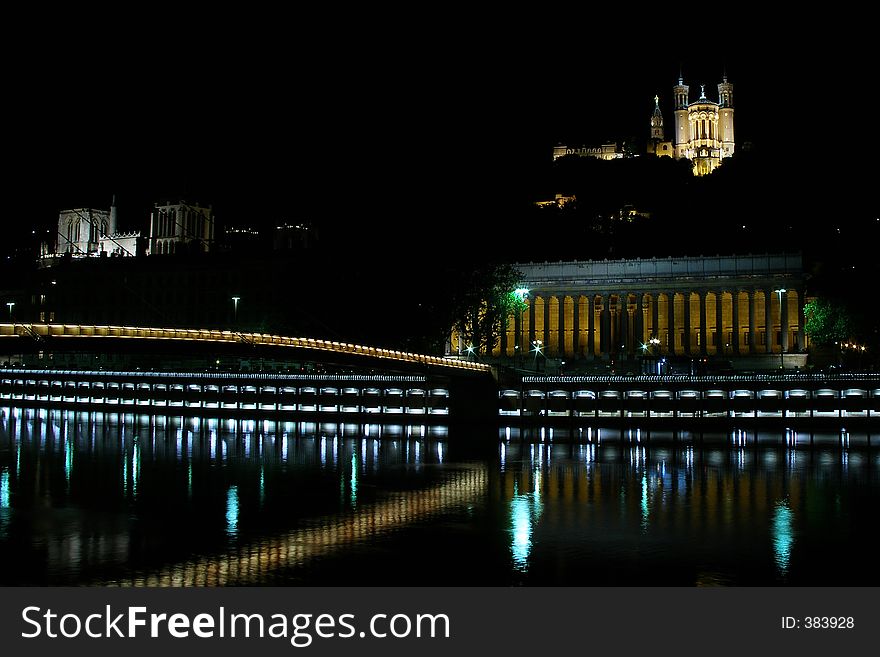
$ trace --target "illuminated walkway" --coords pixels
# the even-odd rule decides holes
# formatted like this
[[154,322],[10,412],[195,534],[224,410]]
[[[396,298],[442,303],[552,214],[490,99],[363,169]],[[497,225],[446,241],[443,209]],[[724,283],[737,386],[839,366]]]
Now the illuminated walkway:
[[704,421],[711,418],[729,420],[778,418],[783,424],[798,418],[813,423],[824,420],[833,424],[857,422],[868,425],[880,415],[880,375],[871,372],[828,376],[817,374],[687,376],[526,376],[520,387],[499,389],[499,415],[506,420],[528,417],[545,420],[552,417],[630,420],[669,420],[676,423],[682,418]]
[[232,345],[238,344],[283,348],[290,348],[316,352],[315,356],[334,354],[385,360],[485,373],[490,372],[490,367],[485,364],[427,355],[311,338],[282,336],[273,334],[237,332],[209,329],[185,329],[138,327],[58,324],[7,324],[0,324],[0,345],[9,340],[29,340],[51,343],[52,348],[61,347],[64,341],[79,341],[84,340],[111,343],[115,340],[133,340],[164,341],[182,344],[188,342],[209,344],[214,343]]

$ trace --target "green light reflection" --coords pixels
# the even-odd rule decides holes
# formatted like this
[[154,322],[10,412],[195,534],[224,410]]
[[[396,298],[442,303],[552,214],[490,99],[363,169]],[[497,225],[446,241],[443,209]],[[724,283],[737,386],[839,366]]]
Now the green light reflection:
[[238,533],[239,507],[239,498],[237,490],[237,486],[232,485],[229,489],[227,495],[227,509],[226,513],[227,531],[227,535],[232,538],[236,537]]
[[793,520],[793,513],[790,508],[787,500],[779,500],[775,505],[772,528],[772,541],[775,560],[782,575],[787,574],[790,562],[791,548],[794,541]]
[[7,538],[8,534],[8,523],[6,519],[6,513],[1,511],[10,507],[10,493],[9,474],[4,467],[0,473],[0,538]]
[[9,504],[10,494],[9,473],[4,468],[0,476],[0,508],[7,508],[11,505]]

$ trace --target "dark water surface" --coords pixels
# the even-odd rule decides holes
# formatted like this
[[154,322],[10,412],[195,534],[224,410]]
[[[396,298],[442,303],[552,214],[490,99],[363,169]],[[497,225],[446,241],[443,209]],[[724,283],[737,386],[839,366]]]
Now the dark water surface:
[[199,419],[8,408],[0,408],[0,585],[156,584],[469,585],[880,585],[876,562],[880,451],[820,444],[814,449],[784,449],[784,439],[757,446],[588,444],[525,441],[492,431],[448,434],[444,428]]

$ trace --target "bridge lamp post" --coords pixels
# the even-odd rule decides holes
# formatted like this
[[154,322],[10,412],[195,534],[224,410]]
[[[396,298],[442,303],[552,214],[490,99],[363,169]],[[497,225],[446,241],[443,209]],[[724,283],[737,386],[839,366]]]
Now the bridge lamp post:
[[782,332],[783,328],[782,323],[782,294],[788,291],[784,288],[781,288],[773,291],[778,294],[779,304],[780,332],[780,361],[781,369],[784,374],[784,355],[782,341]]
[[10,323],[12,323],[13,315],[13,308],[15,304],[15,302],[7,302],[6,305],[8,306],[9,312],[9,317]]
[[237,324],[237,312],[238,304],[240,300],[240,296],[233,296],[232,298],[234,310],[234,324]]

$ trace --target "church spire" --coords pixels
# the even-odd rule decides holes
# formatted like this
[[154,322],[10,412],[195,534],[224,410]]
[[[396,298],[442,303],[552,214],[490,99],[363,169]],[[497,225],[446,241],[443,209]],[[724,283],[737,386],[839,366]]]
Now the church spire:
[[663,141],[664,137],[663,120],[662,113],[659,107],[659,96],[655,94],[655,106],[651,120],[651,139],[656,140]]

